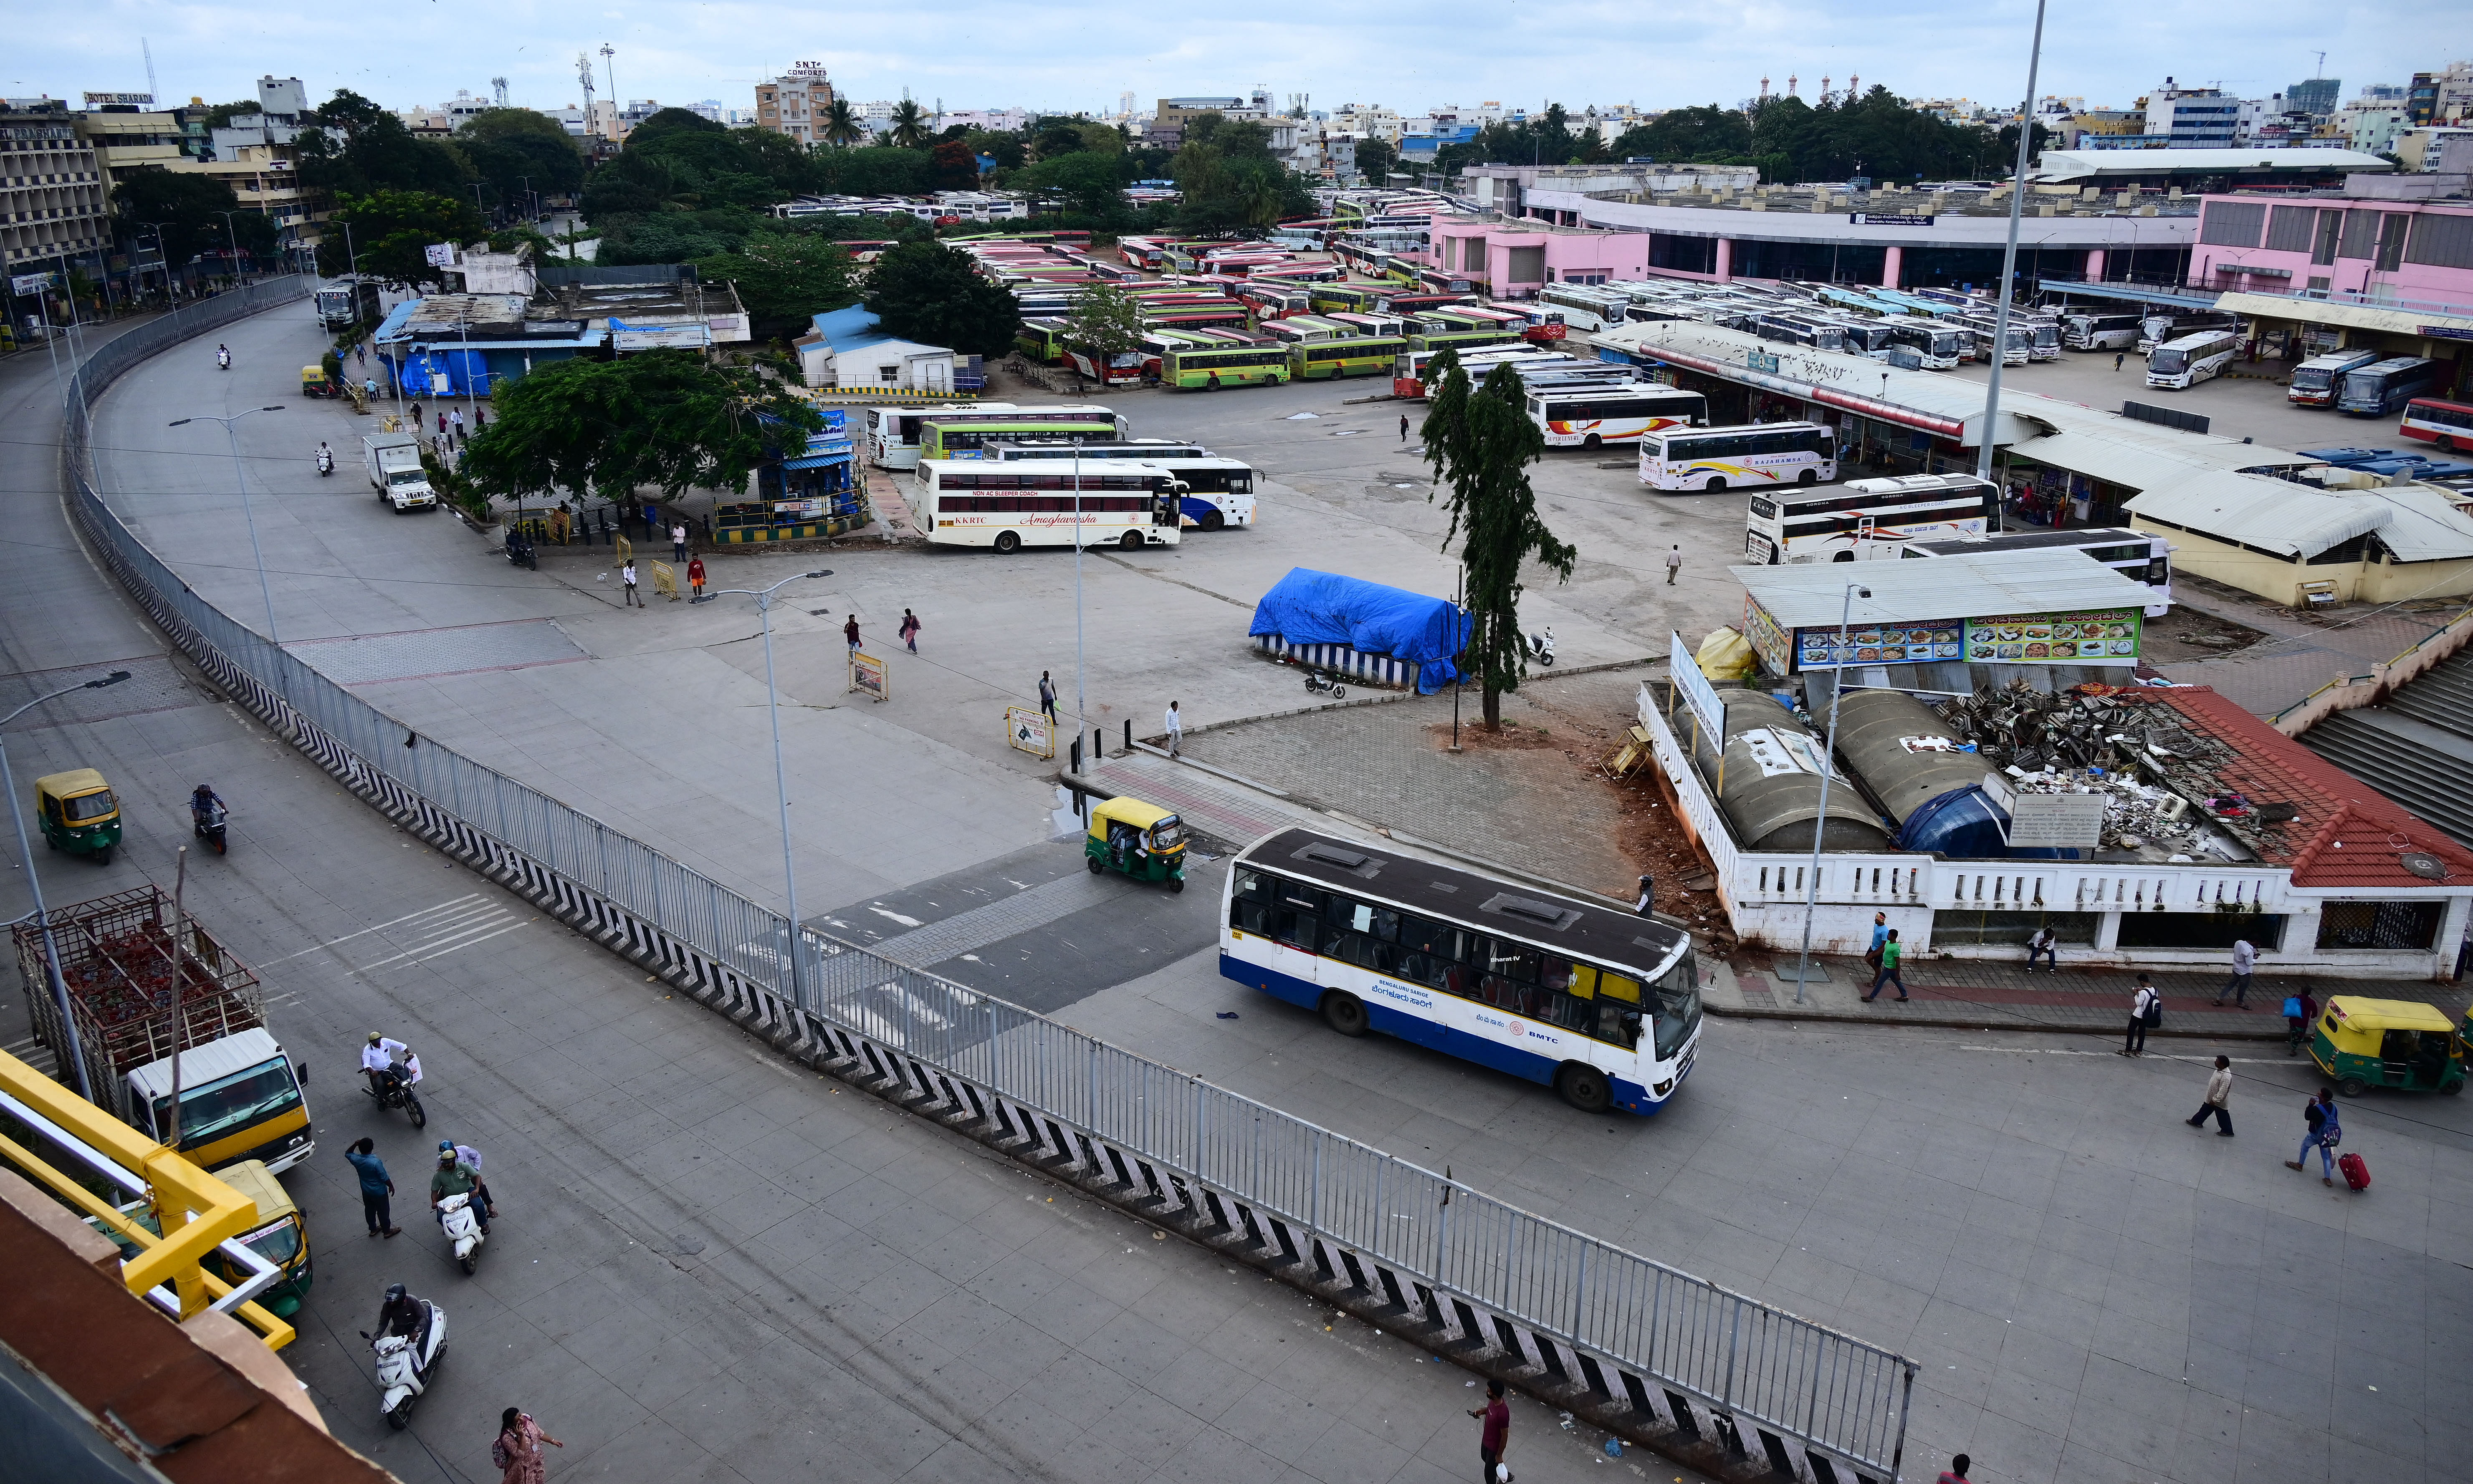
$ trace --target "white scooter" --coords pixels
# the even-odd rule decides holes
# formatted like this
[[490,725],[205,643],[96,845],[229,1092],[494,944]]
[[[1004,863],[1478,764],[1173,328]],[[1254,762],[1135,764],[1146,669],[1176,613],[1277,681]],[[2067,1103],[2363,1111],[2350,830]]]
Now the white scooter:
[[437,1214],[443,1230],[452,1244],[454,1256],[468,1277],[476,1271],[478,1249],[486,1243],[487,1236],[471,1208],[471,1193],[458,1193],[446,1196],[438,1204]]
[[1554,662],[1554,638],[1549,626],[1542,632],[1526,636],[1526,647],[1528,658],[1543,666],[1551,667]]
[[[400,1430],[408,1425],[415,1406],[443,1357],[446,1343],[446,1318],[443,1308],[432,1302],[415,1297],[410,1301],[420,1306],[423,1315],[413,1335],[389,1333],[373,1337],[367,1331],[360,1331],[365,1339],[371,1339],[376,1358],[377,1380],[382,1390],[381,1410],[392,1427]],[[402,1293],[401,1284],[390,1290],[390,1300]]]

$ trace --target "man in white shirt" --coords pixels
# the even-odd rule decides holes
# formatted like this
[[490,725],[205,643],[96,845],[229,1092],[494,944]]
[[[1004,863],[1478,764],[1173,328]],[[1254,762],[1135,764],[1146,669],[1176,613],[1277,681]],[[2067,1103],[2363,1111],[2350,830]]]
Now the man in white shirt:
[[2245,1007],[2245,996],[2251,985],[2255,964],[2256,950],[2252,944],[2244,939],[2236,941],[2232,947],[2232,976],[2214,999],[2215,1005],[2222,1005],[2225,993],[2234,993],[2236,1005]]
[[372,1088],[383,1093],[383,1078],[398,1065],[403,1068],[402,1076],[406,1086],[418,1085],[421,1075],[418,1060],[406,1043],[384,1037],[373,1030],[369,1036],[361,1056],[361,1065]]
[[1180,754],[1182,736],[1182,721],[1178,703],[1172,700],[1165,712],[1164,723],[1168,755],[1174,757]]

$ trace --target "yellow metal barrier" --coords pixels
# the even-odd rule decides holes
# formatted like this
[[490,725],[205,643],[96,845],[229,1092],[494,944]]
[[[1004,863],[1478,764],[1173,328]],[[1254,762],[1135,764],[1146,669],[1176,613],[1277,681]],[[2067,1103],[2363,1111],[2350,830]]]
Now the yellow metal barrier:
[[[169,1285],[178,1298],[180,1319],[191,1317],[232,1293],[232,1285],[201,1264],[222,1243],[252,1231],[259,1218],[255,1202],[166,1145],[153,1140],[16,1058],[0,1051],[0,1090],[96,1157],[141,1180],[160,1234],[130,1217],[84,1186],[75,1169],[62,1169],[53,1158],[0,1137],[0,1157],[142,1252],[123,1264],[123,1280],[131,1293],[143,1298],[158,1286]],[[295,1329],[252,1301],[230,1311],[277,1350],[291,1343]]]

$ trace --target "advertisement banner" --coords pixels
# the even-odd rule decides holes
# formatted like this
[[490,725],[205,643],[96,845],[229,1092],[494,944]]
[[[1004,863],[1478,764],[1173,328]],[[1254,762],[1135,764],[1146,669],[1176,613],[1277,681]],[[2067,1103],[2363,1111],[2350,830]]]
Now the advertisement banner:
[[454,247],[450,244],[441,243],[424,246],[424,260],[430,267],[447,268],[454,266]]
[[1964,658],[1961,624],[1956,618],[1948,618],[1886,627],[1869,623],[1845,630],[1842,643],[1837,626],[1798,629],[1794,648],[1797,670],[1837,668],[1841,666],[1954,661]]
[[1006,711],[1006,723],[1009,744],[1014,748],[1043,758],[1052,758],[1055,754],[1053,734],[1046,712],[1037,708],[1011,706]]
[[2061,849],[2093,850],[2100,847],[2108,794],[2022,794],[2014,796],[2006,840],[2012,849]]
[[854,651],[850,653],[850,682],[846,693],[862,693],[873,701],[881,702],[889,697],[889,679],[887,667],[882,659]]
[[1669,670],[1675,689],[1694,716],[1701,735],[1712,738],[1724,738],[1724,707],[1679,632],[1671,632]]
[[12,275],[10,279],[11,293],[18,297],[37,297],[52,286],[57,275],[46,272],[37,274]]
[[1966,658],[1978,662],[2133,665],[2138,656],[2143,610],[2137,607],[2110,610],[1974,618],[1966,620]]
[[1756,600],[1747,595],[1742,632],[1769,676],[1783,678],[1793,673],[1791,636]]

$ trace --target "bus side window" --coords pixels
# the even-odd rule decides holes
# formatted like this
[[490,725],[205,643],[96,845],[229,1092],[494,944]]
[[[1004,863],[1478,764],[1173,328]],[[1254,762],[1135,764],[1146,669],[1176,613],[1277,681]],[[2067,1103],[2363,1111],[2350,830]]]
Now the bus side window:
[[1309,953],[1318,951],[1322,913],[1322,894],[1284,883],[1273,905],[1271,917],[1272,934],[1285,944]]
[[1230,911],[1231,927],[1238,931],[1261,934],[1265,932],[1268,913],[1269,880],[1257,873],[1239,870],[1233,884]]
[[1642,1016],[1638,1010],[1612,1000],[1601,1000],[1596,1006],[1597,1023],[1592,1035],[1597,1040],[1613,1043],[1628,1049],[1636,1046]]

